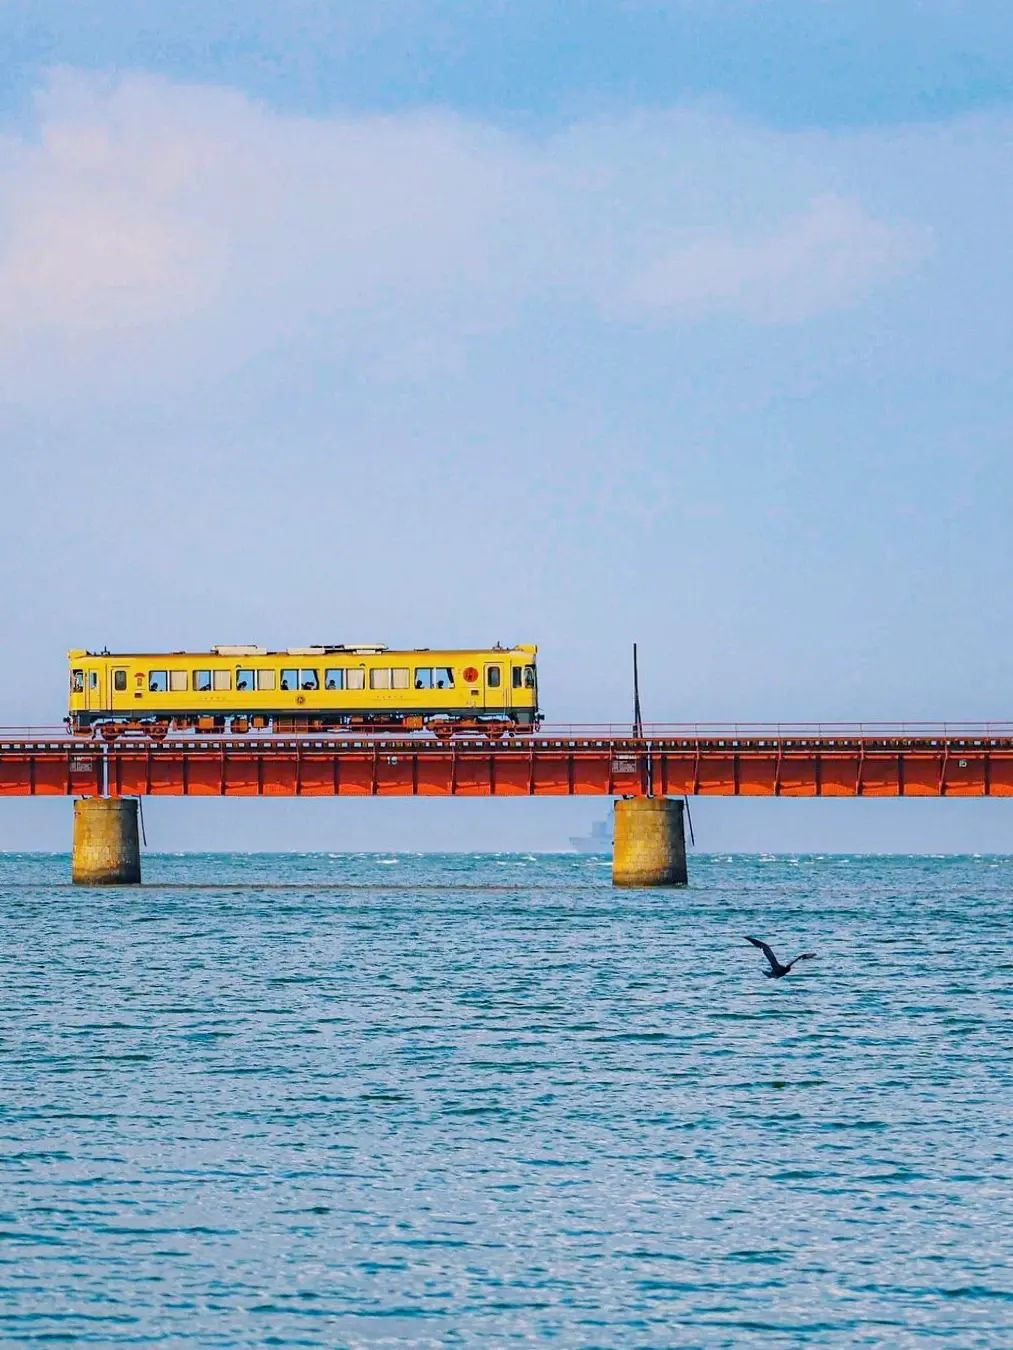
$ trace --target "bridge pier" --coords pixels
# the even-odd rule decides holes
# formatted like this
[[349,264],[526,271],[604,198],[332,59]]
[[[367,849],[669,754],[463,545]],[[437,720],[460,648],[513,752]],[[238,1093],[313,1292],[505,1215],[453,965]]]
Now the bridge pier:
[[683,801],[674,798],[637,796],[616,801],[612,880],[614,886],[637,887],[681,886],[688,883]]
[[114,885],[141,884],[141,873],[138,828],[138,800],[134,798],[116,798],[92,797],[75,800],[72,863],[72,882],[83,885]]

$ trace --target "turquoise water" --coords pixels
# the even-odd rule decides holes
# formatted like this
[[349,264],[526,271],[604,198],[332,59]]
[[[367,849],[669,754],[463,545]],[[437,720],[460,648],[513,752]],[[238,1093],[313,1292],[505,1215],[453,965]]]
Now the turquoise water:
[[[0,857],[3,1076],[0,1091],[0,1343],[121,1346],[298,1347],[503,1344],[524,1340],[579,1346],[1012,1345],[1013,963],[1009,938],[1013,858],[692,857],[692,886],[685,892],[613,892],[605,859],[569,856],[148,856],[143,889],[72,890],[66,857]],[[744,932],[769,938],[782,958],[811,947],[821,955],[781,982],[766,980]]]

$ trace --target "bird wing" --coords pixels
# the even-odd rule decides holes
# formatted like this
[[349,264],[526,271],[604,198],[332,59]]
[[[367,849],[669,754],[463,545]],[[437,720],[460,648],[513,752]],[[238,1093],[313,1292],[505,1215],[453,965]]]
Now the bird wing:
[[761,950],[773,969],[777,969],[780,964],[769,945],[767,943],[752,937],[747,936],[746,940],[754,946]]
[[794,965],[799,961],[816,958],[817,954],[812,952],[806,952],[797,956],[791,964]]

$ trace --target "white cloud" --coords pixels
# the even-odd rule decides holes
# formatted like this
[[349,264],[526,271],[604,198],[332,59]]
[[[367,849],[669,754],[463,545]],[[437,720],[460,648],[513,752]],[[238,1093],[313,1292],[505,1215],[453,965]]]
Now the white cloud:
[[179,86],[140,75],[111,83],[64,72],[38,98],[35,135],[0,141],[0,351],[13,378],[27,378],[40,362],[121,362],[124,371],[217,368],[308,332],[347,351],[381,345],[388,354],[511,324],[525,307],[562,302],[612,323],[693,319],[716,312],[763,324],[796,322],[858,303],[876,287],[918,264],[927,236],[840,189],[821,144],[694,112],[589,122],[542,141],[508,134],[448,114],[299,118],[264,109],[229,91]]
[[636,306],[668,313],[731,312],[764,323],[794,322],[861,302],[876,286],[905,271],[929,251],[928,231],[883,223],[864,211],[858,202],[830,196],[817,199],[772,232],[742,238],[718,231],[694,233],[648,266],[631,282],[630,299]]
[[391,291],[432,294],[471,281],[509,204],[502,191],[516,169],[491,134],[462,127],[449,117],[317,122],[272,115],[231,94],[134,78],[110,89],[65,76],[40,103],[40,137],[36,147],[7,144],[3,207],[4,241],[0,254],[0,313],[9,331],[26,325],[95,328],[164,321],[255,293],[284,305],[284,294],[295,287],[298,302],[340,309]]

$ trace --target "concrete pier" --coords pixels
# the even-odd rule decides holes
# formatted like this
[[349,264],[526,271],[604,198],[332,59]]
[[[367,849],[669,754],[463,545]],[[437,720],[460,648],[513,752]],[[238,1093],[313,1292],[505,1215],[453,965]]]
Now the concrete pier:
[[136,798],[109,798],[96,797],[77,799],[74,804],[74,825],[72,863],[72,882],[84,885],[110,885],[139,884],[141,880],[140,854],[138,832],[138,802]]
[[688,877],[684,825],[684,802],[679,799],[641,796],[616,801],[612,880],[614,885],[632,887],[654,887],[687,885]]

